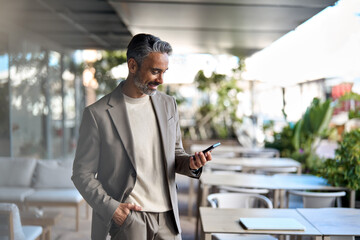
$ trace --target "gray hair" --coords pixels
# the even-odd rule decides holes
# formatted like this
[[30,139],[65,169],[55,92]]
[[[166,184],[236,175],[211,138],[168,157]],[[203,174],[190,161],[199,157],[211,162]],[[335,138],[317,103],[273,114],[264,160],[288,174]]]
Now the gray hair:
[[145,34],[141,33],[143,34],[138,34],[133,37],[129,44],[127,48],[127,61],[131,58],[133,58],[140,67],[143,61],[151,52],[155,52],[166,53],[170,55],[172,51],[172,47],[171,46],[168,42],[160,40],[161,39],[157,37],[149,34]]

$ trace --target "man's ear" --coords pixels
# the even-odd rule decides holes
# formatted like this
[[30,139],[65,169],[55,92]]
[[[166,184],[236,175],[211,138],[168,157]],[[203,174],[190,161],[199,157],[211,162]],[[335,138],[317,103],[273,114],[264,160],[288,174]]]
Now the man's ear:
[[134,60],[136,59],[131,58],[128,60],[128,64],[129,72],[133,74],[135,74],[136,73],[138,69],[138,65],[136,61]]

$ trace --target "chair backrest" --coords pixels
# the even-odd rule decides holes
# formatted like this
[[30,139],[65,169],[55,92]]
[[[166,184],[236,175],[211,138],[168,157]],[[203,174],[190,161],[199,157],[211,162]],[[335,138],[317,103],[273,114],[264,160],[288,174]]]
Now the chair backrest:
[[0,203],[0,239],[17,240],[21,240],[25,239],[25,235],[22,229],[22,227],[20,217],[19,210],[16,204],[8,203]]
[[225,171],[232,172],[240,172],[242,169],[242,167],[237,165],[233,165],[215,164],[209,164],[205,166],[206,168],[207,169],[212,172],[227,172]]
[[[316,192],[296,191],[289,191],[289,194],[298,195],[296,196],[301,196],[303,200],[303,207],[306,208],[318,208],[335,207],[335,203],[337,199],[338,200],[340,200],[340,197],[345,196],[346,192],[345,191],[335,192]],[[342,202],[338,201],[336,206],[340,207]]]
[[273,167],[271,168],[265,168],[256,170],[255,173],[258,174],[272,175],[279,174],[295,173],[297,172],[297,168],[295,167]]
[[245,188],[237,187],[223,186],[219,186],[218,188],[220,193],[227,192],[231,192],[244,193],[261,194],[268,194],[269,192],[269,190],[267,189],[261,189]]
[[216,193],[208,195],[207,199],[210,204],[213,208],[259,208],[257,207],[273,208],[273,206],[270,200],[266,197],[258,194],[238,193]]

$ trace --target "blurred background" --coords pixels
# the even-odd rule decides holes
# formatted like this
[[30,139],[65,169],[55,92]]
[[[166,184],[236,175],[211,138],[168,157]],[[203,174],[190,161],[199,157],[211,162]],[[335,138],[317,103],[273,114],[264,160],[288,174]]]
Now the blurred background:
[[177,1],[113,1],[84,0],[68,1],[19,0],[15,1],[1,1],[0,34],[0,156],[31,157],[46,159],[72,157],[76,148],[77,135],[83,108],[112,90],[127,74],[125,52],[127,44],[134,34],[144,32],[156,35],[172,44],[175,51],[170,59],[170,67],[161,90],[176,97],[179,106],[184,143],[209,139],[225,139],[237,141],[243,146],[249,147],[270,145],[284,151],[281,155],[294,155],[295,150],[304,150],[305,146],[286,146],[285,137],[291,138],[297,122],[301,120],[307,108],[320,106],[330,100],[331,116],[328,131],[317,131],[317,135],[332,141],[340,140],[343,129],[355,127],[359,120],[360,67],[360,4],[358,0],[294,1],[273,0],[269,1],[248,1],[244,0],[210,1],[195,0]]
[[[0,157],[3,161],[0,168],[1,201],[14,202],[5,191],[11,191],[8,181],[12,175],[15,179],[22,179],[24,174],[16,174],[6,169],[15,160],[32,159],[40,160],[29,171],[29,188],[37,185],[57,191],[60,186],[74,189],[70,180],[71,171],[83,109],[114,89],[127,76],[126,47],[132,36],[138,33],[150,33],[170,43],[174,47],[164,82],[159,90],[175,97],[178,104],[183,142],[188,153],[194,144],[210,144],[220,140],[223,145],[237,145],[247,149],[275,149],[281,157],[291,158],[301,163],[302,172],[323,176],[333,185],[344,186],[357,191],[357,200],[360,200],[359,183],[360,147],[360,0],[157,0],[0,0]],[[179,200],[184,239],[194,239],[194,220],[191,212],[186,219],[186,207],[190,211],[193,207],[188,188],[194,183],[178,178]],[[81,219],[81,232],[73,233],[73,213],[62,209],[63,221],[54,228],[54,239],[89,239],[91,221]],[[76,209],[84,201],[80,195],[75,202]],[[80,230],[78,213],[76,230]],[[52,220],[60,218],[58,214],[53,216]],[[45,196],[55,198],[52,193]]]

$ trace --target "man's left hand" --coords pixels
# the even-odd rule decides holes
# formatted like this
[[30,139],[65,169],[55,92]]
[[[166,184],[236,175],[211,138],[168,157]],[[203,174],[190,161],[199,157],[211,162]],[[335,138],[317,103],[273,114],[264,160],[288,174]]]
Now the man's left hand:
[[194,157],[193,155],[190,159],[190,163],[189,165],[191,170],[196,170],[204,166],[207,162],[212,160],[211,151],[205,153],[201,152],[195,152]]

